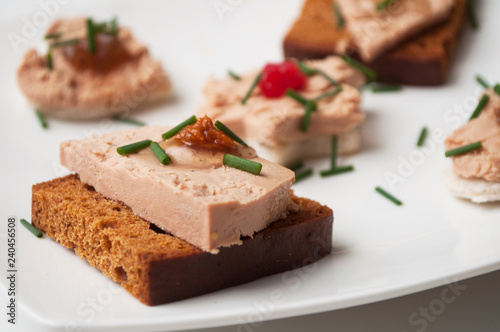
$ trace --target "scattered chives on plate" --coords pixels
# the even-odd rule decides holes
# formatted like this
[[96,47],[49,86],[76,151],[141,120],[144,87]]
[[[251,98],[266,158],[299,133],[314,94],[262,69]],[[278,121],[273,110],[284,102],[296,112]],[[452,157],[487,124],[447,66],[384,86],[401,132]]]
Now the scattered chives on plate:
[[20,219],[20,223],[26,228],[33,234],[38,238],[39,238],[43,237],[43,233],[25,219]]
[[476,75],[476,81],[486,89],[489,89],[490,87],[490,86],[484,78],[479,75]]
[[495,84],[494,89],[495,93],[500,96],[500,84]]
[[127,154],[136,152],[147,147],[151,144],[152,141],[148,139],[149,140],[145,140],[137,142],[122,146],[117,148],[117,152],[121,155],[127,155]]
[[400,206],[403,204],[400,200],[396,198],[392,195],[380,187],[377,186],[375,189],[377,192],[386,198],[391,201],[395,204],[399,206]]
[[255,88],[259,82],[263,74],[262,70],[256,77],[252,83],[252,84],[244,97],[241,101],[242,104],[245,104],[250,97],[253,92]]
[[296,173],[295,178],[295,182],[293,183],[297,183],[297,182],[305,179],[313,175],[313,171],[312,169],[308,169],[304,171],[299,173]]
[[478,24],[477,18],[475,13],[475,9],[473,4],[471,0],[467,0],[466,7],[467,5],[467,12],[471,26],[473,29],[477,29],[479,25]]
[[316,105],[314,101],[307,101],[306,106],[305,113],[301,126],[301,131],[306,132],[308,131],[310,121],[311,113],[316,109]]
[[336,24],[337,28],[341,29],[344,28],[345,24],[345,21],[339,6],[338,3],[335,2],[333,5],[334,15],[335,13]]
[[307,105],[308,99],[305,98],[292,89],[287,89],[285,93],[288,96],[292,98],[298,102],[305,106]]
[[380,11],[381,10],[383,10],[390,6],[392,3],[396,1],[397,0],[383,0],[376,5],[376,9]]
[[417,147],[422,147],[424,145],[425,139],[426,139],[428,130],[427,127],[423,127],[420,133],[417,143]]
[[171,159],[161,147],[157,142],[151,142],[149,146],[150,148],[161,163],[161,164],[166,165],[168,165],[171,161]]
[[229,136],[230,138],[244,146],[248,146],[244,141],[226,126],[221,122],[218,120],[217,120],[214,125],[217,128]]
[[302,161],[299,162],[288,168],[291,170],[295,172],[296,172],[304,166],[304,162]]
[[342,87],[340,86],[338,86],[335,90],[329,91],[322,94],[312,99],[312,100],[316,101],[316,102],[321,100],[327,98],[331,97],[341,92],[342,91]]
[[74,38],[76,39],[72,39],[56,42],[55,42],[49,45],[49,49],[53,49],[57,48],[64,47],[75,44],[81,41],[79,40],[81,39]]
[[354,166],[352,165],[347,165],[349,166],[336,167],[329,170],[320,171],[320,176],[322,177],[326,177],[341,174],[348,172],[354,171]]
[[304,74],[307,76],[312,76],[318,73],[317,69],[313,68],[311,68],[306,65],[301,61],[300,60],[296,60],[296,62],[299,68],[302,72]]
[[333,135],[331,141],[331,169],[335,169],[337,166],[337,148],[338,140],[337,136]]
[[94,26],[93,21],[91,18],[87,18],[86,23],[87,32],[88,50],[89,53],[95,53],[97,49],[96,44],[95,33],[96,35],[96,30]]
[[450,157],[459,155],[475,150],[482,148],[482,143],[483,142],[480,141],[473,143],[463,146],[444,152],[446,157]]
[[485,94],[486,95],[483,95],[478,104],[476,108],[470,118],[469,121],[473,119],[478,117],[483,109],[487,103],[489,99],[489,96]]
[[165,140],[166,140],[174,136],[181,130],[185,127],[192,124],[196,123],[197,119],[195,115],[192,116],[179,124],[163,134],[162,135],[162,139]]
[[36,109],[35,112],[36,115],[42,128],[47,129],[48,127],[48,125],[43,114],[42,113],[39,109]]
[[235,80],[239,81],[241,78],[240,76],[235,73],[231,70],[228,70],[228,75],[234,79]]
[[113,119],[114,120],[121,122],[138,126],[143,126],[147,125],[145,123],[138,120],[133,119],[119,116],[114,116]]
[[371,69],[369,68],[347,55],[343,55],[342,58],[347,64],[357,69],[363,73],[366,77],[369,83],[370,82],[376,81],[377,77],[376,73]]
[[45,40],[53,39],[57,39],[61,37],[63,35],[60,33],[48,33],[50,34],[46,34],[44,37]]
[[47,52],[46,57],[46,62],[48,69],[53,70],[52,54],[49,50],[49,52]]
[[227,166],[231,167],[244,171],[257,175],[261,173],[262,168],[262,164],[249,160],[242,158],[229,154],[225,154],[223,158],[223,164]]

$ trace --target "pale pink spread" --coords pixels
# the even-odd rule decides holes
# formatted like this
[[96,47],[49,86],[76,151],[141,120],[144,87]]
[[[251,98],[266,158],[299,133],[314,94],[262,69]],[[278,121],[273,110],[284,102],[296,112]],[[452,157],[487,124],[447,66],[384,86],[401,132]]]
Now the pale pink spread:
[[[203,250],[216,253],[219,247],[240,244],[242,236],[250,236],[286,214],[291,203],[289,196],[291,184],[294,180],[294,172],[286,168],[257,157],[253,149],[239,146],[238,151],[241,157],[262,163],[262,171],[260,176],[222,165],[223,153],[210,150],[194,150],[178,143],[173,139],[161,142],[161,134],[170,128],[156,126],[111,133],[97,137],[93,136],[79,141],[66,141],[61,144],[61,164],[80,176],[81,181],[92,186],[105,197],[121,201],[130,206],[135,214],[153,223],[162,229],[197,246]],[[144,149],[137,153],[121,156],[116,151],[117,147],[145,139],[158,140],[172,160],[171,164],[163,166],[149,148]]]
[[470,121],[447,138],[445,142],[446,150],[450,150],[462,146],[480,141],[482,142],[482,148],[468,153],[453,157],[454,172],[459,176],[465,178],[472,178],[495,182],[500,182],[500,96],[491,90],[486,91],[490,98],[489,101],[482,111],[479,117]]
[[377,10],[376,6],[382,2],[381,0],[336,0],[340,7],[347,24],[347,28],[362,58],[367,62],[371,61],[387,50],[410,37],[443,20],[448,16],[457,0],[398,0],[382,10]]
[[[350,66],[340,58],[332,55],[324,60],[306,61],[308,67],[321,69],[331,77],[341,83],[342,91],[336,95],[317,101],[317,110],[312,113],[308,130],[304,133],[300,129],[305,113],[305,107],[293,99],[287,96],[271,99],[263,96],[258,86],[244,106],[241,102],[259,71],[254,71],[244,75],[238,81],[229,77],[221,79],[210,78],[206,83],[203,91],[204,100],[197,111],[197,116],[207,115],[211,118],[222,122],[242,138],[252,140],[268,146],[272,146],[290,142],[301,141],[313,137],[346,133],[352,130],[365,120],[365,115],[360,109],[360,93],[357,88],[366,82],[364,75]],[[336,89],[322,75],[315,75],[308,78],[306,88],[298,93],[306,98],[312,99],[324,93]]]

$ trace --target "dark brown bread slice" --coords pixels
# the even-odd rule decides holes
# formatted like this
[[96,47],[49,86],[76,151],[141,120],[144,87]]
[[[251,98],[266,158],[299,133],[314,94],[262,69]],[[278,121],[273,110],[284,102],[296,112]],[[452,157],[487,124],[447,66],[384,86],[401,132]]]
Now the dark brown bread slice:
[[300,207],[299,211],[255,234],[253,238],[245,238],[242,245],[223,248],[216,255],[205,252],[173,236],[154,229],[149,222],[134,215],[129,207],[120,202],[107,199],[80,181],[76,174],[34,185],[32,189],[32,224],[66,247],[74,249],[75,253],[115,281],[120,283],[127,291],[147,305],[156,305],[184,299],[241,284],[266,276],[310,264],[328,255],[331,249],[333,210],[314,201],[302,198],[293,198]]
[[[367,65],[376,71],[380,82],[424,86],[442,85],[446,80],[450,65],[462,28],[465,16],[466,0],[457,0],[457,4],[448,19],[442,23],[429,29],[415,37],[408,40],[382,55]],[[334,53],[335,45],[341,41],[349,39],[347,30],[338,28],[333,10],[333,0],[306,0],[300,16],[295,22],[285,38],[283,45],[285,57],[292,57],[300,59],[310,59],[323,58]],[[348,49],[347,53],[360,61],[352,42]]]

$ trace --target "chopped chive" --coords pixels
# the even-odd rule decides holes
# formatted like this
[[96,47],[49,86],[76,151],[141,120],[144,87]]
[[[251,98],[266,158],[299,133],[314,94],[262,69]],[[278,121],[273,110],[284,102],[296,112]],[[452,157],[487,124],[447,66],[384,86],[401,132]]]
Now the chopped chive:
[[344,28],[345,24],[345,20],[344,19],[338,3],[334,3],[333,6],[334,14],[335,12],[336,24],[337,28],[341,29]]
[[424,144],[427,134],[427,127],[423,127],[421,131],[418,139],[417,144],[418,147],[422,147]]
[[398,84],[375,84],[371,86],[371,91],[374,93],[376,93],[393,92],[402,90],[402,86]]
[[230,138],[244,146],[249,146],[240,138],[232,131],[226,126],[221,122],[217,120],[214,125],[215,125],[215,127],[227,134]]
[[91,18],[88,18],[86,22],[87,32],[88,48],[88,52],[91,53],[95,53],[96,51],[96,46],[95,35],[96,31],[92,20]]
[[123,146],[117,148],[117,152],[121,155],[124,155],[136,152],[147,147],[151,144],[152,140],[147,139],[142,141],[137,142]]
[[301,161],[297,163],[291,167],[289,167],[289,169],[295,172],[296,172],[304,166],[304,162],[302,161]]
[[337,144],[338,140],[337,136],[332,136],[331,146],[332,144],[331,151],[331,169],[335,169],[337,164]]
[[93,30],[94,34],[99,33],[105,32],[108,24],[107,22],[105,22],[101,23],[93,24]]
[[295,175],[295,182],[293,183],[296,183],[309,177],[313,175],[313,171],[312,169],[308,169]]
[[262,164],[249,160],[242,158],[229,154],[225,154],[223,158],[223,164],[240,170],[248,172],[253,174],[258,175],[261,173],[262,168]]
[[49,52],[51,51],[47,52],[46,57],[46,62],[48,69],[53,70],[53,65],[51,52]]
[[478,149],[482,148],[482,143],[483,142],[480,141],[473,143],[463,146],[445,152],[445,157],[450,157],[459,155]]
[[490,86],[484,78],[479,75],[476,75],[476,81],[486,89],[489,89],[490,87]]
[[323,99],[328,98],[337,94],[341,92],[343,87],[339,86],[334,90],[330,91],[324,93],[319,96],[312,99],[313,100],[317,102],[318,101]]
[[369,68],[347,55],[343,55],[342,58],[347,64],[357,69],[363,73],[365,75],[368,80],[368,82],[376,81],[377,77],[376,73],[371,69]]
[[383,1],[382,1],[376,5],[376,9],[379,10],[379,11],[384,9],[391,5],[395,0],[385,0]]
[[380,194],[391,201],[395,204],[399,206],[400,206],[403,204],[400,200],[396,198],[380,187],[376,187],[375,190]]
[[307,76],[312,76],[318,73],[318,70],[314,68],[309,67],[299,60],[296,60],[296,62],[299,68],[302,72],[304,74]]
[[255,88],[259,82],[261,78],[263,73],[261,71],[256,77],[252,83],[252,84],[244,97],[241,101],[242,104],[245,104],[250,97]]
[[123,117],[118,116],[114,116],[113,119],[114,120],[121,122],[138,126],[143,126],[147,125],[145,123],[134,119]]
[[500,96],[500,84],[495,84],[494,89],[494,90],[497,94],[498,95]]
[[171,161],[170,157],[166,154],[166,153],[157,142],[151,142],[149,146],[150,148],[161,163],[161,164],[166,165],[168,165]]
[[116,35],[118,31],[118,27],[117,18],[115,17],[111,20],[110,25],[109,33],[112,35]]
[[354,171],[354,166],[350,165],[349,166],[337,167],[333,168],[329,170],[320,171],[320,176],[322,177],[326,177],[341,174],[348,172]]
[[48,128],[48,125],[43,114],[42,113],[39,109],[36,109],[35,112],[38,119],[40,123],[40,124],[44,129]]
[[49,49],[64,47],[75,44],[81,41],[79,40],[81,39],[74,38],[76,39],[72,39],[56,42],[55,42],[49,45]]
[[166,140],[174,136],[181,130],[185,127],[192,124],[196,123],[197,119],[195,115],[192,116],[179,124],[163,134],[162,135],[162,139],[165,140]]
[[61,37],[63,35],[60,33],[48,33],[50,34],[46,34],[44,37],[45,40],[53,39],[57,39]]
[[474,6],[471,0],[468,0],[467,3],[467,12],[471,26],[473,29],[477,29],[478,27],[478,22],[476,17],[475,12]]
[[334,79],[323,71],[319,69],[317,69],[317,73],[326,79],[330,84],[335,85],[340,85],[340,83],[336,80]]
[[241,78],[240,76],[235,73],[231,70],[228,70],[228,75],[234,79],[235,80],[239,81]]
[[288,90],[284,93],[288,96],[294,99],[298,102],[305,106],[309,100],[303,97],[294,90],[290,89],[286,89]]
[[38,238],[42,238],[43,237],[43,233],[30,223],[24,219],[20,219],[20,223],[25,227],[33,234]]
[[489,96],[485,94],[486,95],[483,95],[478,104],[476,108],[470,118],[469,121],[473,119],[478,117],[483,109],[487,103],[489,99]]
[[316,105],[314,101],[307,101],[306,106],[305,115],[302,122],[301,126],[301,130],[304,132],[307,132],[309,126],[311,113],[316,109]]

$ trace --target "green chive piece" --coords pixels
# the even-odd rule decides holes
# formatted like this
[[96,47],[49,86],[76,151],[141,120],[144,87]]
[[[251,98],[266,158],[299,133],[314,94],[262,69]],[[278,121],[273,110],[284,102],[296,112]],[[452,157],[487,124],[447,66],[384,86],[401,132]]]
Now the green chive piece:
[[498,95],[500,96],[500,84],[495,84],[494,89],[494,90],[497,94]]
[[50,34],[46,34],[44,37],[45,40],[53,39],[57,39],[61,37],[63,35],[60,33],[48,33]]
[[114,116],[113,119],[114,120],[125,123],[135,125],[139,127],[147,125],[145,123],[138,120],[133,119],[124,117],[116,116]]
[[318,101],[323,99],[328,98],[337,94],[341,92],[343,87],[339,86],[334,90],[330,91],[324,93],[317,97],[313,98],[313,100],[317,102]]
[[479,25],[476,17],[474,6],[471,0],[468,0],[467,3],[467,11],[469,19],[471,26],[473,29],[477,29]]
[[149,140],[145,140],[130,144],[123,146],[117,148],[117,152],[121,155],[125,155],[136,152],[147,147],[151,144],[152,141],[148,139]]
[[298,102],[305,106],[309,100],[303,97],[294,90],[290,89],[286,89],[288,90],[284,93],[288,96],[294,99]]
[[48,125],[43,114],[42,113],[39,109],[36,109],[35,112],[36,115],[40,123],[40,124],[44,129],[48,128]]
[[450,157],[459,155],[475,150],[482,148],[482,143],[483,142],[480,141],[473,143],[450,150],[445,152],[445,157]]
[[427,127],[423,127],[420,133],[417,143],[417,147],[422,147],[424,144],[425,140],[427,136],[427,131],[428,133]]
[[391,5],[391,4],[396,1],[394,0],[385,0],[381,2],[376,5],[377,10],[379,10],[379,11],[384,9]]
[[161,163],[161,164],[166,165],[168,165],[171,161],[171,159],[161,147],[157,142],[151,142],[149,146],[150,148]]
[[226,126],[221,122],[218,120],[214,123],[215,127],[222,131],[230,137],[230,138],[244,146],[248,146],[247,144],[232,131]]
[[376,81],[377,77],[376,73],[371,69],[369,68],[347,55],[343,55],[342,58],[346,63],[354,68],[355,68],[362,72],[366,77],[369,82]]
[[399,206],[400,206],[403,204],[402,201],[401,201],[393,196],[389,193],[380,187],[377,186],[375,189],[377,192],[394,203],[395,204]]
[[228,75],[233,78],[233,79],[237,81],[241,80],[241,77],[235,73],[231,70],[228,70]]
[[489,89],[490,87],[490,86],[484,78],[479,75],[476,75],[476,81],[486,89]]
[[338,140],[337,136],[332,136],[332,138],[331,145],[332,143],[331,152],[331,169],[335,169],[337,166],[337,144]]
[[326,79],[330,84],[335,85],[340,85],[340,83],[336,80],[334,79],[323,71],[319,69],[317,69],[317,73]]
[[165,140],[166,140],[174,136],[181,130],[185,127],[192,124],[196,123],[197,119],[195,115],[192,116],[179,124],[163,134],[162,135],[162,139]]
[[42,238],[43,237],[43,233],[30,223],[24,219],[20,219],[20,223],[25,227],[33,234],[38,238]]
[[305,115],[302,122],[301,126],[301,130],[304,132],[307,132],[309,126],[311,113],[316,110],[316,105],[314,101],[307,101],[306,106]]
[[354,171],[354,166],[350,165],[348,166],[346,166],[333,168],[329,170],[320,171],[320,175],[321,177],[325,177],[332,176],[345,173],[348,172]]
[[374,93],[376,93],[393,92],[402,90],[402,86],[398,84],[375,84],[371,86],[371,91]]
[[313,175],[313,171],[312,169],[308,169],[304,171],[295,175],[295,182],[293,183],[296,183],[309,177]]
[[335,14],[336,21],[336,25],[338,29],[343,29],[345,25],[345,21],[339,6],[338,3],[334,3],[333,5],[333,9]]
[[289,167],[289,169],[295,172],[296,172],[304,166],[304,162],[302,161],[301,161],[297,163],[291,167]]
[[47,52],[46,57],[46,62],[48,69],[53,70],[53,65],[51,52],[49,52],[51,51]]
[[296,60],[296,62],[299,68],[302,72],[304,74],[307,76],[312,76],[318,73],[318,70],[314,68],[309,67],[299,60]]
[[76,39],[72,39],[56,42],[55,42],[49,45],[49,49],[64,47],[75,44],[81,41],[79,40],[81,39],[74,38]]
[[96,46],[95,35],[96,31],[93,22],[92,18],[88,18],[86,22],[87,31],[88,51],[91,54],[96,52]]
[[243,99],[241,101],[242,104],[245,104],[250,97],[253,92],[255,88],[259,82],[263,74],[261,71],[256,77],[253,82]]
[[262,164],[249,160],[242,158],[229,154],[225,154],[223,158],[223,164],[240,170],[248,172],[253,174],[258,175],[261,173],[262,168]]
[[470,118],[469,121],[473,119],[478,117],[485,106],[489,100],[489,96],[487,95],[483,95],[478,104],[476,108]]
[[118,22],[117,17],[115,17],[111,20],[110,25],[109,34],[113,35],[117,35],[118,29]]

